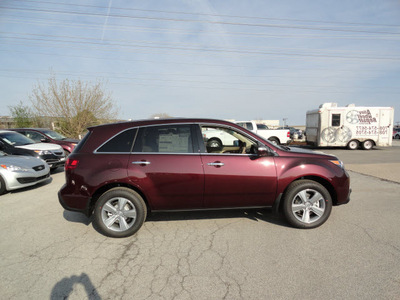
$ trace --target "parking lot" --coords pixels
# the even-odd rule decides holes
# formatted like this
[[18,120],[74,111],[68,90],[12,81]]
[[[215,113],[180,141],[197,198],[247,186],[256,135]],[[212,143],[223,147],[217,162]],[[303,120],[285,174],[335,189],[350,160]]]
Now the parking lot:
[[0,196],[1,237],[0,252],[0,275],[3,299],[154,299],[307,299],[315,298],[334,299],[398,299],[400,292],[400,142],[395,140],[392,147],[369,150],[319,149],[324,152],[334,154],[343,160],[350,173],[353,193],[349,204],[333,208],[330,218],[322,227],[310,230],[293,229],[269,210],[241,210],[206,212],[159,213],[151,215],[137,235],[124,239],[110,239],[98,233],[87,218],[79,214],[65,211],[58,202],[57,193],[64,182],[64,172],[60,168],[46,184]]

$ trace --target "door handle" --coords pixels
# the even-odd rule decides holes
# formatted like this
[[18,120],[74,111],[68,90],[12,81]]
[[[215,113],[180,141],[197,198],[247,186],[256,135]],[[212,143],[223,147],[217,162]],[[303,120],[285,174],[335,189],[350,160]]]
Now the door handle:
[[220,167],[224,166],[224,163],[220,162],[212,162],[214,163],[209,163],[206,165],[211,166]]
[[144,161],[133,161],[132,164],[135,165],[144,165],[142,166],[146,165],[150,165],[151,163],[152,162]]

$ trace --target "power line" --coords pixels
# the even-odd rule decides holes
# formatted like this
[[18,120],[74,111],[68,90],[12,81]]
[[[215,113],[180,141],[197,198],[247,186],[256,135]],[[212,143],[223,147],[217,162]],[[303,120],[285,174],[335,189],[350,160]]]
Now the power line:
[[[67,35],[69,36],[61,35],[39,34],[32,33],[28,33],[8,32],[0,31],[0,34],[10,35],[29,36],[43,37],[56,39],[60,41],[64,41],[58,39],[78,40],[89,41],[87,40],[98,42],[105,44],[119,43],[123,42],[125,46],[131,43],[152,44],[150,45],[159,44],[166,45],[166,43],[161,41],[135,40],[129,41],[126,39],[100,39],[92,37],[85,37],[73,35]],[[288,48],[276,47],[270,47],[270,50],[280,51],[285,50],[283,51],[291,50],[289,51],[326,52],[331,52],[338,53],[336,52],[349,53],[353,52],[361,54],[361,50],[348,50],[344,51],[313,48],[314,49],[300,48],[296,48],[292,47]],[[218,45],[207,44],[207,49],[218,48],[221,50],[248,51],[251,49],[245,47],[227,48],[228,47],[222,48]],[[192,43],[190,44],[178,42],[173,42],[175,43],[168,42],[168,44],[172,44],[174,46],[178,45],[182,47],[200,47],[204,44],[196,43]],[[375,53],[369,51],[363,51],[365,55],[370,55]],[[253,47],[251,47],[252,51],[253,49],[260,50]],[[386,56],[391,54],[384,53],[385,57]],[[259,51],[264,51],[267,49],[262,49]],[[8,38],[14,38],[12,36]]]
[[[307,90],[307,89],[311,87],[303,86],[293,86],[296,88],[302,87],[306,88],[306,90],[288,89],[287,88],[292,86],[284,86],[286,85],[276,86],[277,87],[285,87],[285,89],[262,89],[254,88],[240,87],[237,85],[233,85],[228,87],[220,86],[190,85],[174,85],[168,84],[168,85],[157,83],[140,83],[136,81],[130,81],[129,86],[163,87],[166,88],[185,88],[207,90],[226,90],[230,91],[235,90],[239,91],[262,92],[288,93],[292,94],[294,93],[299,94],[303,93],[312,94],[321,94],[325,95],[334,94],[350,94],[346,91],[339,91],[336,86],[334,90],[327,90],[326,87],[318,87],[318,89]],[[400,92],[394,92],[385,90],[385,92],[379,91],[377,89],[373,89],[367,93],[374,94],[376,93],[380,95],[384,94],[387,95],[399,95]],[[38,79],[34,78],[25,76],[19,76],[1,75],[0,73],[0,77],[12,78],[21,79]],[[120,81],[119,82],[111,83],[113,85],[121,85],[126,86],[126,84]],[[164,82],[166,81],[160,80],[156,80],[160,82]],[[273,85],[270,86],[274,87]]]
[[[358,35],[329,35],[329,36],[318,34],[317,35],[313,34],[274,34],[263,32],[243,32],[224,30],[225,31],[209,30],[196,30],[196,31],[178,28],[169,28],[142,26],[127,26],[112,24],[108,24],[106,30],[109,31],[110,29],[118,31],[133,32],[131,31],[140,32],[166,32],[169,34],[202,34],[224,36],[244,36],[249,38],[256,37],[260,37],[264,38],[266,37],[283,39],[287,38],[327,39],[340,39],[363,40],[369,40],[373,39],[384,40],[398,40],[400,37],[394,36],[382,36],[372,35],[374,36],[366,35],[362,36]],[[63,20],[50,20],[47,18],[41,18],[37,17],[33,20],[27,21],[27,17],[23,18],[16,16],[10,15],[11,19],[4,18],[0,21],[5,21],[9,23],[12,23],[28,25],[57,26],[67,28],[82,28],[83,25],[88,29],[102,29],[103,25],[102,23],[79,23],[75,22],[73,23],[69,22],[66,24],[61,23]]]
[[205,20],[183,19],[173,18],[151,17],[143,16],[134,16],[118,14],[111,14],[93,13],[74,11],[65,11],[45,9],[25,8],[17,8],[2,6],[0,6],[0,9],[4,9],[11,10],[32,12],[43,13],[58,14],[77,15],[83,16],[104,17],[108,16],[114,18],[134,19],[143,20],[159,21],[180,22],[185,22],[214,24],[221,25],[244,26],[248,27],[269,28],[292,29],[309,30],[313,30],[333,32],[345,32],[362,33],[377,34],[400,35],[400,33],[381,31],[356,30],[348,29],[320,28],[314,27],[287,25],[265,24],[250,23],[230,22],[219,21]]
[[383,56],[379,57],[365,56],[350,56],[326,54],[296,53],[266,51],[262,50],[242,50],[238,49],[204,48],[198,48],[189,46],[185,47],[154,45],[133,44],[113,43],[108,43],[92,41],[87,41],[83,40],[79,41],[73,40],[65,40],[50,38],[45,38],[48,35],[39,35],[29,34],[35,36],[41,36],[44,38],[22,37],[15,36],[11,37],[0,37],[2,39],[4,39],[34,41],[58,43],[62,43],[86,45],[92,45],[105,47],[110,46],[116,46],[126,48],[156,49],[161,50],[195,51],[206,53],[218,53],[242,55],[270,55],[274,56],[297,57],[327,58],[344,59],[369,60],[375,60],[396,61],[400,60],[400,57],[391,57]]
[[[245,69],[252,67],[253,66],[247,65],[218,64],[204,63],[198,63],[194,61],[189,62],[177,61],[154,60],[144,59],[130,59],[114,57],[112,61],[135,62],[148,63],[152,63],[157,64],[158,67],[160,64],[173,65],[201,66],[210,67],[214,67],[218,68],[222,67],[226,68]],[[0,49],[1,52],[19,53],[26,54],[40,55],[51,56],[58,56],[75,58],[90,59],[109,61],[109,57],[100,57],[79,55],[65,54],[66,53],[61,54],[45,52],[26,51],[14,50],[4,50]],[[269,68],[269,70],[284,70],[291,71],[295,70],[304,71],[318,71],[327,70],[324,68],[309,68],[302,66],[299,69],[294,66],[290,68],[278,67],[274,66]],[[367,71],[372,72],[386,71],[386,69],[367,69],[363,68],[362,70],[363,72]],[[335,69],[335,72],[354,72],[354,70],[347,69]],[[362,74],[356,76],[364,76]]]
[[[316,20],[302,19],[280,18],[263,17],[255,16],[242,16],[238,15],[216,14],[212,14],[177,11],[156,10],[152,9],[125,8],[115,6],[111,9],[130,11],[148,12],[155,13],[177,14],[198,16],[215,17],[220,17],[237,18],[248,19],[276,21],[304,22],[309,23],[334,24],[346,25],[355,26],[353,25],[360,26],[397,27],[400,27],[400,24],[386,24],[370,23],[350,22],[328,21]],[[79,7],[94,8],[103,9],[108,9],[108,7],[104,6],[81,4],[76,4],[46,1],[26,0],[14,0],[14,2],[23,2],[47,4],[68,6]]]
[[[95,77],[100,75],[98,74],[106,73],[109,78],[116,79],[141,80],[152,80],[170,82],[185,82],[196,83],[241,85],[252,86],[252,85],[294,87],[304,87],[304,85],[288,84],[276,84],[269,82],[251,82],[217,81],[215,80],[211,81],[207,81],[196,79],[196,77],[211,79],[209,78],[226,78],[226,75],[195,74],[175,73],[144,73],[136,74],[119,72],[115,73],[103,72],[99,71],[95,72],[75,72],[57,71],[55,75],[67,75],[77,77]],[[380,89],[398,89],[400,90],[398,86],[377,86],[369,85],[369,87],[349,85],[309,85],[305,87],[322,88],[357,88]],[[298,79],[298,76],[278,76],[274,75],[268,76],[244,75],[230,74],[228,77],[250,79],[252,80],[257,79],[272,79],[276,78],[281,79],[287,79],[294,78]],[[42,70],[30,70],[0,69],[0,72],[6,72],[7,74],[14,73],[19,74],[17,73],[28,74],[26,73],[48,75],[50,71]],[[321,79],[321,76],[302,76],[302,79]],[[189,80],[190,77],[194,78]],[[183,76],[186,79],[182,79]],[[344,77],[340,77],[341,80]],[[162,78],[167,77],[168,79]]]

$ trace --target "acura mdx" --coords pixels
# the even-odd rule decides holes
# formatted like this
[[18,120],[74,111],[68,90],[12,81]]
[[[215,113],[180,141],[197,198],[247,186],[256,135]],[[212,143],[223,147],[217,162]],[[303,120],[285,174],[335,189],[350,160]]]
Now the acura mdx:
[[[105,235],[113,237],[126,237],[134,234],[140,229],[149,211],[192,210],[208,210],[228,208],[258,208],[271,207],[281,212],[289,224],[298,228],[314,228],[321,225],[328,219],[333,205],[346,204],[350,198],[350,178],[341,161],[334,156],[291,147],[277,146],[238,125],[226,121],[207,119],[167,119],[165,120],[148,120],[109,124],[88,128],[88,133],[68,157],[65,167],[66,182],[59,192],[59,201],[66,210],[82,212],[88,216],[94,214],[94,226]],[[219,143],[206,143],[213,135],[226,137]]]

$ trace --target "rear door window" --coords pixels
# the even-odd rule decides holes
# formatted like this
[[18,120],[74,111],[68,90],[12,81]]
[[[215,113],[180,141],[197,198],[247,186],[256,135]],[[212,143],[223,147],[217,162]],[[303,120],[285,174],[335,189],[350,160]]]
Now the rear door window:
[[144,127],[140,129],[134,147],[133,152],[158,153],[193,153],[193,147],[191,125],[187,124],[183,125],[174,125],[156,126]]

